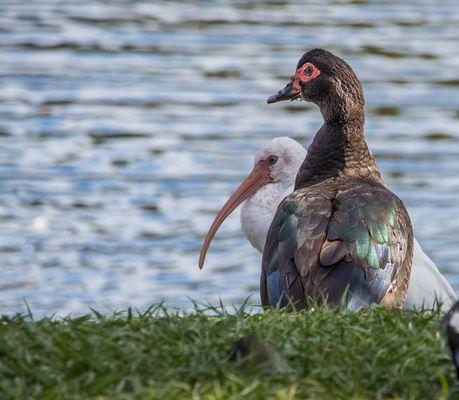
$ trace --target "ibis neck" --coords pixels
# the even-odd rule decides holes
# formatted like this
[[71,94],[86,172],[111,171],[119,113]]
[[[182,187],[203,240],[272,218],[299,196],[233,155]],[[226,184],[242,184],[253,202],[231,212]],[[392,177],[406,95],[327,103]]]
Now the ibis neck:
[[289,195],[293,190],[293,182],[277,182],[267,185],[258,191],[243,203],[241,213],[241,224],[243,232],[252,245],[254,247],[262,253],[269,228],[277,210],[278,206],[285,196]]
[[318,183],[325,180],[345,174],[356,176],[379,179],[379,173],[366,143],[364,132],[364,105],[363,96],[348,96],[341,98],[337,95],[318,104],[324,119],[324,123],[315,136],[297,176],[295,184],[295,190]]

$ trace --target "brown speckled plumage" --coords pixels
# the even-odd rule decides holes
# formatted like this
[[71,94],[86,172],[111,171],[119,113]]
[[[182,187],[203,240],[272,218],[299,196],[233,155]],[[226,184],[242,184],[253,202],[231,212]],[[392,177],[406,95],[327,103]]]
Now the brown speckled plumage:
[[298,64],[298,69],[305,63],[311,63],[320,70],[320,76],[301,85],[301,97],[318,105],[325,120],[309,148],[307,156],[296,178],[295,191],[281,203],[269,231],[263,255],[261,287],[262,303],[266,305],[285,304],[292,300],[299,309],[307,307],[309,299],[314,297],[337,305],[346,294],[345,302],[349,308],[355,309],[374,303],[380,303],[388,307],[402,307],[405,300],[411,270],[413,238],[409,216],[402,202],[384,186],[374,160],[365,141],[364,130],[364,98],[361,84],[347,63],[321,48],[306,52]]

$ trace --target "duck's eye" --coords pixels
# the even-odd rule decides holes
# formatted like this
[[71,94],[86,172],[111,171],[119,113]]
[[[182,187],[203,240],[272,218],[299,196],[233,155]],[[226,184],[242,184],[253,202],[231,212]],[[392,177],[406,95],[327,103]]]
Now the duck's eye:
[[278,158],[277,156],[272,155],[270,156],[269,156],[267,160],[270,165],[274,165],[277,162]]
[[307,66],[304,71],[304,74],[308,76],[311,76],[313,72],[313,67],[311,66]]

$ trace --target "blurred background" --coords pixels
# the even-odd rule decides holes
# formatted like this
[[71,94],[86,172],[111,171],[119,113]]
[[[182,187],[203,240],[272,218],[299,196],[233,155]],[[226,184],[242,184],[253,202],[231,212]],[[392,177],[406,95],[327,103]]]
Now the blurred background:
[[252,293],[251,301],[257,304],[261,256],[242,236],[237,213],[221,227],[211,247],[204,271],[198,271],[197,260],[202,240],[217,211],[251,167],[257,147],[274,136],[289,136],[307,145],[321,124],[319,109],[302,101],[267,106],[266,97],[285,85],[303,51],[313,47],[324,47],[349,61],[364,85],[367,104],[367,139],[388,186],[403,199],[410,212],[419,242],[458,291],[459,281],[459,1],[410,1],[408,5],[390,1],[249,2],[245,1],[142,2],[132,1],[2,1],[0,7],[0,313],[13,313],[26,310],[25,300],[35,314],[83,314],[93,307],[103,312],[131,306],[141,309],[164,298],[169,306],[190,307],[190,299],[216,304],[220,296],[225,304],[238,304]]

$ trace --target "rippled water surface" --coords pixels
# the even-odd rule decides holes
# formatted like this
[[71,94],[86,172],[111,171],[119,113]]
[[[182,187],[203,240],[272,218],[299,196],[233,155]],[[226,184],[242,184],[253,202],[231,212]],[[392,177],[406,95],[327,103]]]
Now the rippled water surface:
[[347,60],[362,80],[367,98],[367,138],[387,184],[404,200],[412,216],[417,238],[455,287],[459,290],[459,2],[412,1],[407,5],[394,2],[302,2],[276,1],[269,4],[230,1],[189,3],[85,1],[0,1],[0,312],[24,311],[24,298],[36,314],[84,313],[92,306],[102,311],[129,306],[142,308],[163,298],[173,306],[186,307],[190,298],[199,301],[238,303],[252,293],[252,301],[258,301],[260,256],[242,237],[237,214],[227,221],[216,236],[203,272],[197,269],[197,257],[203,236],[220,206],[251,167],[254,151],[271,137],[287,135],[307,144],[322,123],[317,108],[301,102],[266,105],[267,96],[283,86],[303,51],[312,47],[326,47]]

